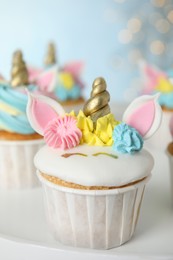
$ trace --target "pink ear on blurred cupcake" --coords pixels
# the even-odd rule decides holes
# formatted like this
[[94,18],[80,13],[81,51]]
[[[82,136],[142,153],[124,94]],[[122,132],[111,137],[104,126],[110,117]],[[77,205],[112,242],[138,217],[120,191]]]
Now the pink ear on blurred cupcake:
[[27,67],[28,74],[29,78],[29,82],[32,83],[34,83],[42,72],[43,72],[43,69],[41,69],[29,66],[30,67]]
[[63,67],[63,71],[69,72],[70,73],[74,76],[79,76],[81,74],[84,67],[84,62],[80,61],[75,61],[77,62],[71,62],[67,64]]
[[52,92],[56,86],[57,82],[57,75],[58,71],[57,66],[52,67],[54,68],[48,69],[42,72],[39,76],[36,81],[37,86],[38,86],[40,91],[47,92]]
[[132,127],[134,127],[141,135],[144,139],[150,138],[157,130],[159,127],[161,123],[162,115],[162,111],[160,106],[157,101],[159,96],[159,94],[157,94],[153,96],[146,95],[136,98],[129,106],[126,110],[123,116],[123,122],[124,122]]
[[145,94],[149,94],[153,92],[156,87],[158,83],[161,78],[165,78],[167,77],[166,74],[157,68],[148,64],[144,61],[141,61],[139,64],[141,73],[143,78],[144,84],[144,88],[143,93]]
[[82,81],[80,80],[80,76],[84,68],[84,62],[80,61],[74,61],[76,62],[71,62],[67,64],[63,67],[63,71],[67,72],[71,74],[72,74],[73,77],[76,83],[82,88],[84,87],[84,85]]
[[30,123],[33,129],[41,135],[44,135],[44,130],[49,122],[55,118],[65,115],[65,112],[62,106],[57,102],[50,98],[40,95],[35,95],[32,93],[28,92],[28,97],[27,112],[27,116]]

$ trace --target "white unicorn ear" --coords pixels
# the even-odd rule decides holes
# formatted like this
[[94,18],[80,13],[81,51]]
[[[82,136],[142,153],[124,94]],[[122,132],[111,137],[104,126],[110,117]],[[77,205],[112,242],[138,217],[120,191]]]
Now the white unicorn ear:
[[36,83],[41,91],[52,92],[55,88],[57,84],[58,67],[55,65],[53,68],[49,69],[46,70],[42,72],[39,76],[36,81]]
[[162,116],[162,110],[160,106],[157,101],[160,94],[157,94],[153,96],[146,95],[139,97],[132,102],[128,107],[125,112],[123,116],[123,122],[135,128],[141,135],[144,139],[150,138],[157,130],[159,127],[161,122]]
[[34,94],[27,91],[28,93],[28,98],[27,111],[26,109],[28,119],[33,129],[40,134],[43,135],[44,130],[47,124],[53,119],[59,116],[61,116],[65,114],[65,112],[63,108],[59,103],[52,99],[41,95],[34,95]]

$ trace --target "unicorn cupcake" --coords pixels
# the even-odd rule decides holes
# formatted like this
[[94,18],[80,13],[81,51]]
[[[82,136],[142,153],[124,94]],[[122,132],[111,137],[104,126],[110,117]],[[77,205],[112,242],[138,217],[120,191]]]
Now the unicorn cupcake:
[[81,79],[81,75],[83,68],[83,62],[72,62],[67,64],[63,66],[60,66],[57,61],[55,47],[53,43],[50,43],[44,60],[44,65],[45,65],[43,69],[39,69],[31,67],[28,67],[29,76],[30,82],[35,83],[39,88],[39,93],[52,98],[58,101],[69,111],[72,109],[78,110],[81,105],[84,101],[82,96],[82,92],[84,85]]
[[117,121],[110,110],[109,103],[110,96],[106,88],[106,81],[102,78],[97,78],[93,83],[93,88],[91,93],[91,97],[86,103],[83,109],[77,114],[72,113],[66,114],[62,106],[50,98],[29,93],[29,99],[27,109],[28,118],[34,130],[44,137],[46,144],[36,155],[34,161],[37,171],[38,177],[44,189],[44,193],[49,226],[56,240],[64,244],[72,246],[102,249],[107,249],[119,246],[131,239],[134,233],[139,214],[141,204],[145,186],[150,178],[154,162],[152,155],[144,149],[142,149],[144,140],[151,137],[156,131],[160,124],[162,113],[161,109],[157,102],[158,96],[143,96],[138,98],[131,103],[125,112],[122,121]]
[[27,95],[25,89],[26,87],[31,91],[36,87],[29,84],[27,71],[26,67],[21,51],[15,51],[13,58],[13,62],[11,74],[11,79],[10,83],[4,82],[0,82],[0,189],[19,189],[30,188],[36,186],[38,186],[38,182],[34,174],[35,169],[33,163],[33,158],[38,149],[40,148],[43,143],[42,136],[36,133],[29,123],[26,115]]

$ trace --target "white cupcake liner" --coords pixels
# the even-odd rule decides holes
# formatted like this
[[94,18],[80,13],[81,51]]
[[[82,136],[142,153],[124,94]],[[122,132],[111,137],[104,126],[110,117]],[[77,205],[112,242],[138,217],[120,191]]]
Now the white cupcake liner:
[[36,153],[44,143],[43,138],[38,140],[18,141],[0,141],[0,189],[6,189],[4,190],[15,189],[25,189],[35,187],[39,185],[39,183],[35,174],[35,168],[33,163],[33,159]]
[[173,207],[173,155],[170,154],[168,150],[166,150],[166,153],[168,157],[169,162],[169,166],[170,178],[170,185],[171,197],[171,202]]
[[37,173],[38,177],[42,184],[44,190],[44,194],[48,223],[55,238],[55,239],[64,244],[77,247],[101,249],[108,249],[120,246],[131,238],[135,230],[139,214],[140,209],[145,186],[151,175],[138,183],[133,185],[122,188],[107,190],[83,190],[67,188],[53,184],[40,175],[39,170]]
[[160,126],[156,133],[150,138],[144,142],[146,143],[144,144],[151,146],[155,148],[157,148],[163,151],[166,149],[168,143],[170,142],[171,138],[171,134],[169,129],[169,125],[171,117],[173,112],[169,111],[163,111],[162,121]]

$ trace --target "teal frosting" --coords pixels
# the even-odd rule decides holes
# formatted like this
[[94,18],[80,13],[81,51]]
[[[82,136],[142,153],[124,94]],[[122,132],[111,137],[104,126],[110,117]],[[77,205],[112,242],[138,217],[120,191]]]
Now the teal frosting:
[[[4,104],[10,106],[11,109],[17,110],[20,112],[16,115],[9,114],[11,113],[7,111],[3,112],[0,108],[0,129],[7,130],[11,132],[13,132],[21,134],[30,134],[34,133],[34,131],[30,125],[27,118],[26,114],[27,96],[25,93],[18,91],[14,88],[13,89],[10,85],[6,85],[0,84],[0,104]],[[35,87],[31,85],[29,87],[30,91],[31,90]]]
[[173,92],[169,92],[171,93],[161,93],[161,94],[159,98],[159,104],[162,106],[164,106],[169,109],[173,109]]
[[166,73],[169,78],[173,78],[173,70],[172,69],[168,69],[170,70],[166,71]]
[[127,153],[132,154],[141,150],[143,146],[143,139],[141,135],[139,134],[137,130],[128,125],[124,123],[121,123],[115,127],[113,133],[113,142],[114,140],[113,146],[113,150],[114,150],[120,153]]
[[79,85],[73,85],[71,89],[67,89],[62,85],[58,85],[55,90],[55,94],[59,100],[64,101],[71,99],[76,100],[74,99],[78,99],[81,95],[81,89]]

